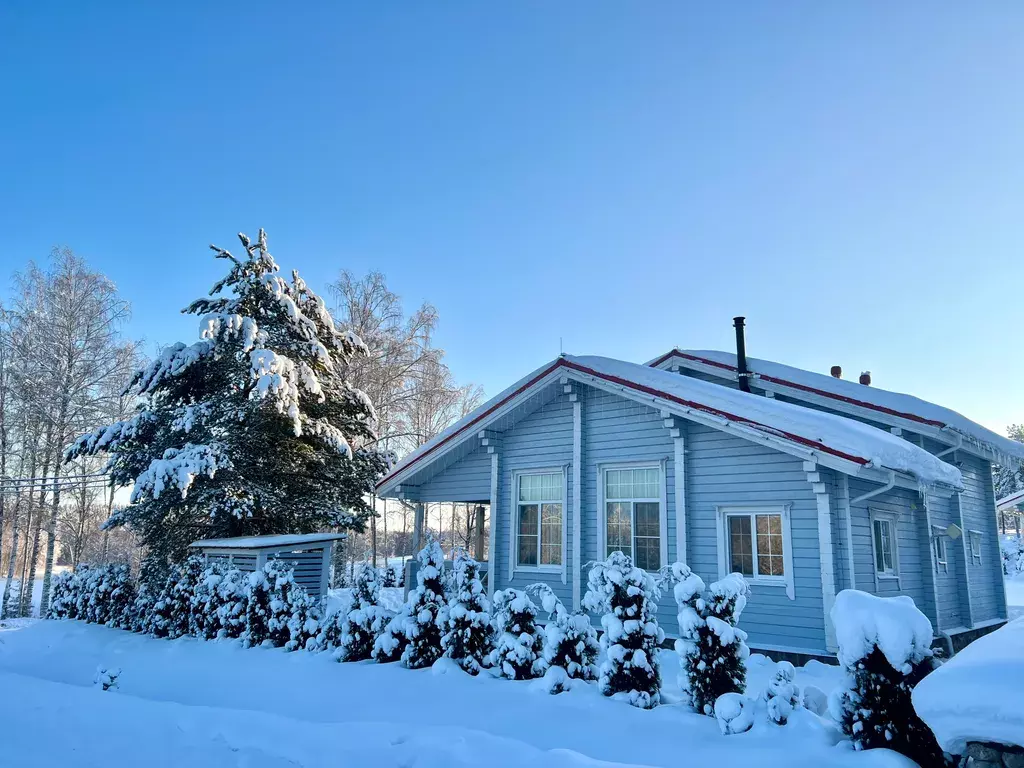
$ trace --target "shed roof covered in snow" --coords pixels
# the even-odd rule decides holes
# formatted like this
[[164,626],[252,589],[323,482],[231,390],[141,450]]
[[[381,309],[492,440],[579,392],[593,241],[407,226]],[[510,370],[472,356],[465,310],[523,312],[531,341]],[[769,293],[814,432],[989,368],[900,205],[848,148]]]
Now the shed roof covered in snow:
[[200,540],[190,544],[191,548],[214,549],[275,549],[292,546],[306,546],[325,542],[329,542],[346,539],[348,535],[341,533],[313,533],[311,534],[293,534],[238,537]]
[[[1004,462],[1008,460],[1024,461],[1024,445],[992,431],[954,411],[914,396],[769,361],[748,357],[747,365],[755,380],[754,384],[801,399],[824,398],[824,402],[839,410],[862,409],[884,422],[896,419],[927,430],[950,433],[949,438],[961,436],[967,445],[986,449]],[[685,350],[676,348],[650,361],[648,365],[655,367],[671,362],[727,378],[736,379],[736,357],[734,353],[715,350]]]
[[548,385],[564,377],[591,385],[745,438],[852,473],[862,469],[890,471],[909,476],[922,485],[962,489],[962,478],[958,469],[912,443],[870,425],[841,416],[737,390],[660,369],[605,357],[563,355],[500,393],[401,461],[377,486],[382,495],[400,483],[416,466],[444,455],[451,448],[475,436],[531,390]]
[[1001,511],[1019,507],[1020,505],[1024,505],[1024,490],[1020,490],[997,500],[997,511]]

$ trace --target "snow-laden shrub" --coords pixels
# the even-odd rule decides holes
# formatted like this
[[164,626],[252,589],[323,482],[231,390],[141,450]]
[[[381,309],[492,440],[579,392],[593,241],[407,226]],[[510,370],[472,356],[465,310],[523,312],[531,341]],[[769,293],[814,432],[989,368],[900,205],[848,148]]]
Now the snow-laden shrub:
[[444,573],[444,555],[440,544],[432,537],[417,556],[419,563],[417,574],[418,587],[409,594],[407,603],[409,611],[404,633],[409,640],[400,657],[404,666],[414,669],[430,666],[441,657],[441,626],[445,604]]
[[443,656],[454,660],[467,674],[476,675],[481,670],[491,649],[492,637],[490,606],[480,579],[480,564],[462,550],[454,560],[450,597],[445,614],[444,631],[441,641]]
[[1024,572],[1024,539],[1019,533],[1012,536],[1002,536],[1000,542],[1000,549],[1004,576],[1015,576]]
[[651,708],[660,703],[660,674],[657,650],[664,637],[656,617],[657,601],[660,597],[660,589],[652,576],[634,565],[632,559],[621,552],[613,552],[605,561],[594,564],[588,576],[588,588],[583,603],[588,610],[602,614],[602,625],[605,631],[601,638],[601,645],[606,657],[600,669],[599,685],[603,695],[623,698],[636,707]]
[[119,687],[118,680],[122,670],[118,668],[100,666],[97,669],[94,679],[94,685],[100,687],[104,691],[115,690]]
[[242,636],[244,645],[250,647],[259,646],[266,642],[276,647],[284,647],[291,639],[289,626],[296,600],[305,599],[305,590],[295,584],[293,570],[287,563],[277,559],[271,559],[261,568],[248,574],[246,596],[246,629]]
[[207,608],[210,622],[207,630],[208,636],[211,626],[216,628],[216,637],[231,638],[241,638],[246,629],[248,596],[248,576],[234,567],[223,572],[214,585]]
[[204,579],[205,561],[201,556],[191,555],[178,568],[178,575],[169,594],[170,604],[170,616],[169,637],[189,636],[202,636],[205,632],[205,614],[197,610],[196,599],[196,589]]
[[729,735],[743,733],[751,729],[754,723],[755,707],[754,701],[737,692],[730,692],[722,695],[714,702],[713,713],[719,724],[722,734]]
[[51,593],[50,604],[45,616],[50,619],[62,619],[75,618],[75,597],[73,584],[74,578],[73,571],[64,571],[53,576],[51,584]]
[[831,614],[839,645],[838,661],[846,674],[845,682],[833,692],[829,702],[830,713],[850,738],[856,749],[888,748],[901,753],[924,766],[940,766],[947,763],[933,733],[914,711],[911,698],[914,687],[934,668],[934,658],[930,647],[933,635],[932,624],[908,596],[882,598],[855,590],[844,590],[837,595]]
[[378,663],[390,663],[400,660],[409,642],[406,632],[407,625],[410,619],[408,602],[400,612],[390,617],[385,625],[384,629],[374,642],[371,658]]
[[549,613],[548,621],[543,631],[544,643],[542,659],[549,693],[556,694],[568,689],[570,679],[577,679],[589,681],[599,679],[596,661],[600,651],[597,635],[588,615],[582,611],[569,612],[548,584],[538,583],[527,588],[541,598],[542,608]]
[[107,626],[123,629],[130,629],[132,624],[132,613],[137,594],[136,589],[129,566],[122,564],[109,565],[106,580],[109,590],[106,595],[107,603]]
[[[16,578],[10,580],[7,590],[7,598],[6,603],[3,607],[3,616],[8,619],[21,617],[21,580]],[[77,608],[73,603],[71,607],[72,612],[77,613]]]
[[174,637],[172,615],[174,601],[172,596],[179,576],[177,568],[172,568],[161,589],[155,595],[152,603],[149,608],[144,625],[145,632],[159,638]]
[[800,701],[800,694],[799,687],[794,683],[795,677],[795,668],[789,661],[779,661],[776,670],[763,695],[767,705],[767,712],[769,720],[778,725],[785,725]]
[[532,679],[544,673],[543,648],[543,635],[537,624],[537,607],[525,591],[510,589],[494,592],[493,621],[495,636],[495,645],[488,657],[488,665],[497,669],[502,676],[514,680]]
[[801,704],[803,708],[819,716],[827,716],[828,712],[828,695],[824,691],[817,687],[812,685],[808,685],[804,687],[801,698]]
[[337,614],[339,661],[361,661],[371,658],[376,640],[384,630],[391,616],[380,604],[381,574],[376,568],[365,566],[359,572],[349,600]]
[[149,631],[150,618],[156,599],[151,586],[145,583],[141,583],[133,603],[128,607],[124,620],[124,628],[136,633],[145,633]]
[[296,587],[291,593],[291,614],[287,623],[288,639],[284,646],[287,651],[302,650],[309,648],[314,640],[318,636],[321,622],[323,618],[319,600],[309,595],[303,587]]
[[680,686],[688,702],[698,713],[712,715],[715,702],[725,693],[742,693],[745,688],[745,661],[750,651],[745,644],[746,634],[736,626],[750,590],[741,575],[732,573],[709,587],[682,562],[671,565],[667,575],[674,583],[674,594],[677,604],[680,636],[675,645],[681,663]]

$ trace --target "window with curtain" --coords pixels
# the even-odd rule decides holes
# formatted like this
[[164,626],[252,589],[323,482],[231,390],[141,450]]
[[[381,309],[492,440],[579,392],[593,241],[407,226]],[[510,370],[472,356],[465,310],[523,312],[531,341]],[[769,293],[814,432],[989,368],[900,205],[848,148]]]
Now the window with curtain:
[[783,549],[783,525],[781,513],[731,513],[726,514],[728,549],[728,568],[730,572],[736,572],[752,578],[782,578],[786,576]]

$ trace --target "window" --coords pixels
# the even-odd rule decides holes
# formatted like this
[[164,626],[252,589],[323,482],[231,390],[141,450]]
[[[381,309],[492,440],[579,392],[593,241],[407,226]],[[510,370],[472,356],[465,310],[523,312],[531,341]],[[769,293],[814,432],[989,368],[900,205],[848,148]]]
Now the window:
[[563,500],[564,476],[562,472],[546,472],[542,473],[522,474],[517,476],[517,537],[516,562],[519,567],[562,567]]
[[872,514],[872,543],[874,554],[876,575],[884,577],[896,577],[898,573],[898,555],[896,533],[896,522],[895,517]]
[[982,561],[982,534],[980,531],[972,530],[968,532],[969,538],[970,550],[972,561],[980,565]]
[[604,471],[605,535],[606,555],[618,550],[633,558],[635,564],[642,569],[654,571],[661,567],[661,530],[662,494],[661,471],[659,467],[608,469]]
[[795,599],[790,532],[789,505],[741,506],[718,507],[718,555],[720,577],[732,572],[741,574],[752,583],[770,586],[785,586],[788,598]]
[[785,568],[783,550],[782,513],[727,513],[728,531],[729,572],[737,572],[748,577],[785,577]]
[[934,554],[936,572],[940,571],[944,572],[948,572],[948,564],[946,550],[945,530],[938,526],[932,526],[932,543]]

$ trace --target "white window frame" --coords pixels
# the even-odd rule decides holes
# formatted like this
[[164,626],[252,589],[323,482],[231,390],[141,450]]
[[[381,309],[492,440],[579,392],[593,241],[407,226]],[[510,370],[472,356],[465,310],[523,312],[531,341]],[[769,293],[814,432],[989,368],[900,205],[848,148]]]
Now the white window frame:
[[[899,535],[898,518],[896,514],[884,511],[871,509],[869,514],[870,528],[870,537],[872,553],[872,570],[874,577],[876,590],[877,592],[880,580],[891,580],[897,582],[897,588],[901,589],[900,563],[899,552]],[[876,521],[886,522],[890,525],[893,548],[893,571],[878,571],[878,555],[874,533]]]
[[[667,489],[667,458],[652,460],[609,463],[598,465],[597,483],[598,487],[598,553],[602,560],[607,557],[607,514],[606,491],[606,473],[611,470],[634,469],[656,469],[659,473],[659,498],[639,499],[639,501],[659,501],[659,556],[662,568],[668,564]],[[635,506],[632,506],[631,531],[633,538],[631,559],[635,562],[636,547],[635,540]]]
[[[969,546],[969,550],[972,563],[982,565],[982,552],[983,532],[978,530],[968,530]],[[977,542],[977,550],[975,550],[975,542]]]
[[936,572],[948,573],[948,547],[945,539],[946,533],[945,529],[940,526],[932,525],[931,532],[931,544],[935,561],[935,566]]
[[[565,574],[567,557],[566,545],[567,531],[567,500],[568,494],[566,465],[560,466],[534,467],[518,469],[512,472],[512,482],[509,496],[510,500],[509,559],[512,575],[517,572],[538,573]],[[562,478],[562,498],[559,502],[562,506],[561,547],[561,565],[540,564],[542,512],[538,508],[538,565],[522,565],[518,564],[519,500],[520,477],[541,474],[560,474]],[[545,503],[554,503],[555,499],[542,502],[533,502],[539,506]]]
[[727,519],[731,516],[755,516],[759,514],[780,515],[782,524],[784,576],[765,576],[757,574],[756,547],[756,521],[752,520],[751,542],[754,562],[753,575],[743,577],[751,586],[780,587],[785,588],[788,599],[795,600],[795,590],[793,566],[791,519],[791,503],[758,505],[742,504],[716,505],[716,520],[717,530],[719,578],[725,577],[728,572],[728,532]]

